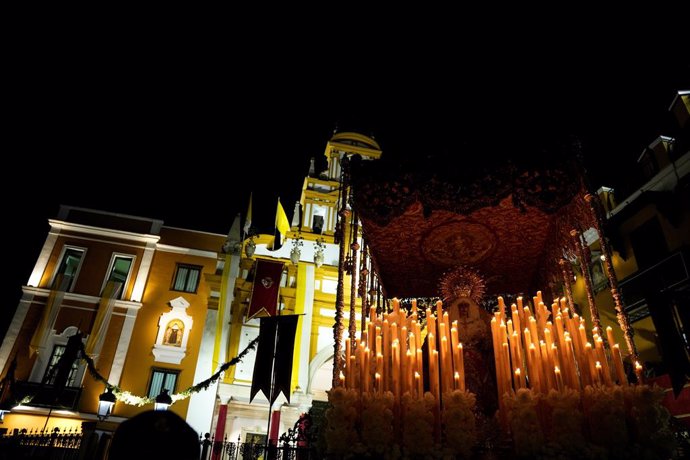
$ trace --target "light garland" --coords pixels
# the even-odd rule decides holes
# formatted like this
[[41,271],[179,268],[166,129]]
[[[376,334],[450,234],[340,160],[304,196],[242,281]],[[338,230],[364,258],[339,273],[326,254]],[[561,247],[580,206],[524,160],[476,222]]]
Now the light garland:
[[[82,343],[81,351],[87,364],[87,368],[94,380],[104,383],[107,389],[111,389],[117,400],[126,404],[140,407],[147,404],[154,402],[154,398],[146,397],[135,395],[128,391],[122,390],[119,386],[109,383],[106,378],[101,375],[96,368],[92,358],[85,353]],[[251,342],[247,346],[241,353],[231,360],[223,364],[216,373],[207,379],[192,386],[178,393],[170,395],[172,399],[173,403],[189,398],[192,394],[205,390],[219,379],[222,373],[230,367],[240,362],[250,350],[254,349],[258,342],[258,337]]]

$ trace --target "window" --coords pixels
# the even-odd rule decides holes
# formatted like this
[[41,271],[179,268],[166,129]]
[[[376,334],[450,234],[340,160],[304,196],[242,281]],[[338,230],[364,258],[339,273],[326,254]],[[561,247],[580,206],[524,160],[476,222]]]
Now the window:
[[313,233],[321,234],[323,231],[324,221],[324,217],[320,215],[315,215],[313,216],[312,229]]
[[645,152],[638,161],[643,175],[646,180],[651,179],[659,170],[656,159],[652,150],[646,150]]
[[[55,345],[52,352],[49,362],[44,375],[43,380],[46,384],[51,385],[55,383],[56,374],[57,370],[57,366],[66,349],[66,345]],[[75,359],[72,365],[67,381],[66,386],[71,387],[77,386],[77,378],[79,374],[79,359]]]
[[[81,265],[85,250],[83,249],[65,246],[60,264],[59,265],[54,279],[54,283],[60,283],[60,279],[67,279],[65,287],[65,291],[72,291],[77,276]],[[53,286],[57,288],[58,286]]]
[[133,262],[133,256],[114,255],[111,264],[108,275],[105,281],[104,288],[107,283],[111,281],[121,283],[122,287],[117,298],[121,299],[124,293],[129,275]]
[[178,264],[176,270],[172,290],[185,292],[196,293],[198,286],[200,277],[201,267],[192,265]]
[[170,395],[174,393],[177,379],[179,374],[179,370],[174,370],[158,368],[154,368],[152,371],[151,381],[147,397],[154,398],[160,394],[163,389],[167,389]]
[[639,270],[647,268],[658,262],[668,254],[668,249],[661,225],[657,218],[652,218],[634,230],[630,234],[630,239],[634,254]]

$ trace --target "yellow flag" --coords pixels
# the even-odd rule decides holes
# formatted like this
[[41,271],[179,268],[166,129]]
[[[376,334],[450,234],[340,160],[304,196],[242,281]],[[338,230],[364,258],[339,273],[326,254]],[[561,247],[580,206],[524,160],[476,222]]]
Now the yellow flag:
[[281,235],[281,243],[285,236],[286,236],[290,229],[290,225],[288,219],[279,199],[278,200],[277,211],[275,225],[277,229]]

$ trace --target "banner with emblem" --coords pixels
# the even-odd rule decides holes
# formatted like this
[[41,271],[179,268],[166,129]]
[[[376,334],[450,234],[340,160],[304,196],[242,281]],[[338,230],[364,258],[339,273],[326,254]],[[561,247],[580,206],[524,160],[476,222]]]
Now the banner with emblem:
[[257,263],[249,308],[247,315],[249,320],[258,315],[265,316],[276,316],[280,283],[284,265],[282,262],[275,262],[261,259],[257,259]]

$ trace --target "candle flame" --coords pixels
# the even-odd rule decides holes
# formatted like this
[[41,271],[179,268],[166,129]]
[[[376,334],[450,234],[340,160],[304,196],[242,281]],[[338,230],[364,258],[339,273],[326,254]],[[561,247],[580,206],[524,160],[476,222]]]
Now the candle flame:
[[596,366],[597,370],[601,369],[602,367],[601,363],[598,361],[596,361],[595,368]]

